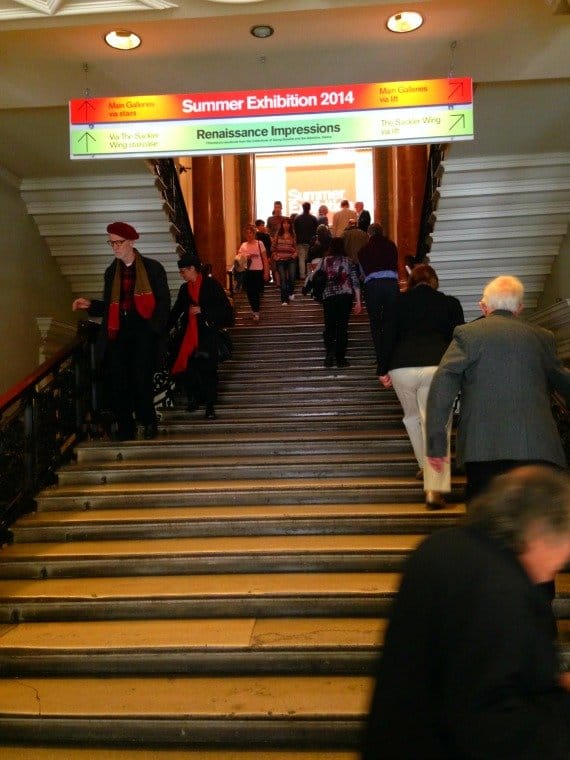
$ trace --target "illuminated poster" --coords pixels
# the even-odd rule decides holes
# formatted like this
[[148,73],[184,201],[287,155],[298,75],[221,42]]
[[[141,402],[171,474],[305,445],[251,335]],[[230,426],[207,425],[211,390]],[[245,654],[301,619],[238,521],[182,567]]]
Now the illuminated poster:
[[286,167],[287,214],[302,213],[302,204],[305,200],[311,202],[311,213],[316,215],[320,205],[326,205],[331,213],[339,209],[342,199],[348,199],[352,202],[355,197],[355,164],[349,164],[302,166]]
[[380,145],[443,142],[473,139],[472,81],[468,78],[447,79],[250,91],[85,99],[69,101],[71,158],[103,158],[289,151]]

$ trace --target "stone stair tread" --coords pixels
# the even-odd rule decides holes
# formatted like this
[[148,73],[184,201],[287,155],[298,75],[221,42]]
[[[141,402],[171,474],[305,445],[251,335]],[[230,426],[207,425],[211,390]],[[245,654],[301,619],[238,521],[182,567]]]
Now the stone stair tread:
[[76,449],[78,461],[100,459],[109,460],[116,459],[118,455],[129,458],[139,456],[152,457],[171,450],[181,454],[203,452],[215,447],[232,447],[232,450],[256,446],[270,446],[296,445],[300,447],[329,445],[341,445],[348,446],[380,444],[393,445],[405,444],[407,450],[412,450],[406,434],[400,427],[395,429],[330,431],[305,431],[300,441],[298,431],[243,431],[232,434],[232,438],[216,429],[212,429],[206,434],[198,434],[190,430],[184,433],[167,432],[150,441],[135,441],[113,442],[106,440],[85,441],[79,444]]
[[21,561],[46,563],[60,559],[72,560],[78,562],[83,558],[117,558],[137,557],[144,558],[198,556],[207,557],[246,554],[250,557],[277,554],[297,555],[314,554],[324,554],[405,553],[413,551],[426,536],[408,534],[400,535],[343,535],[308,535],[281,536],[170,538],[70,542],[60,543],[18,543],[7,546],[0,554],[0,573],[3,565]]
[[401,577],[399,573],[330,573],[219,574],[207,575],[127,576],[53,579],[31,580],[3,580],[0,589],[0,604],[8,605],[27,600],[32,601],[64,600],[72,605],[79,601],[97,601],[101,603],[114,599],[159,599],[215,597],[221,599],[275,596],[283,598],[294,596],[314,599],[320,596],[329,596],[353,598],[363,595],[393,595],[397,590]]
[[[81,495],[86,497],[90,494],[122,494],[144,490],[146,494],[151,493],[158,494],[176,492],[183,492],[189,488],[194,492],[215,490],[221,493],[232,493],[241,490],[279,491],[289,489],[304,491],[313,489],[317,491],[322,490],[323,486],[332,489],[345,490],[347,486],[346,478],[332,477],[277,479],[271,481],[254,479],[231,480],[175,481],[153,482],[130,483],[108,484],[100,484],[96,486],[62,485],[51,486],[39,493],[43,499],[52,496]],[[422,484],[411,477],[387,476],[383,477],[357,477],[350,486],[361,489],[388,487],[407,487],[414,486],[420,489]]]
[[121,653],[149,651],[157,654],[161,651],[218,650],[258,651],[303,650],[320,651],[334,648],[378,650],[387,624],[383,618],[298,618],[196,619],[91,621],[48,623],[39,622],[0,627],[0,657],[6,657],[8,652],[17,652],[21,656],[36,654],[47,656],[51,653],[92,653],[98,651]]
[[408,463],[413,462],[416,468],[415,459],[411,453],[375,452],[308,454],[277,453],[267,457],[259,456],[252,459],[247,454],[237,455],[197,457],[187,456],[173,456],[171,451],[171,456],[158,459],[148,459],[138,462],[132,459],[127,462],[121,461],[99,463],[91,462],[85,465],[76,463],[61,467],[57,473],[76,472],[103,472],[111,470],[126,471],[148,470],[153,468],[166,470],[182,466],[187,467],[240,466],[249,466],[254,465],[260,467],[271,464],[272,457],[278,465],[317,464],[324,463],[325,465],[371,463],[381,465],[385,463]]
[[457,504],[449,505],[444,511],[427,511],[423,503],[402,503],[349,504],[279,505],[229,505],[194,507],[161,507],[157,504],[153,509],[138,510],[134,508],[79,511],[64,511],[36,512],[23,516],[14,527],[16,531],[22,528],[48,526],[60,524],[69,526],[102,523],[133,523],[140,522],[149,523],[215,520],[223,520],[232,521],[237,519],[255,521],[270,519],[334,519],[348,521],[358,517],[390,517],[394,516],[427,517],[436,522],[451,514],[457,517],[463,516],[465,512],[463,505]]
[[[81,748],[75,747],[65,747],[64,754],[65,760],[359,760],[361,753],[348,751],[328,751],[324,749],[316,751],[286,750],[236,750],[224,749],[222,753],[218,750],[189,750],[145,749]],[[57,747],[43,747],[13,746],[2,745],[2,760],[62,760],[62,749]]]
[[4,717],[12,716],[88,718],[150,718],[154,717],[187,719],[191,718],[260,719],[314,719],[324,716],[359,720],[367,713],[373,682],[372,678],[352,676],[267,676],[144,678],[52,678],[0,679],[0,714]]

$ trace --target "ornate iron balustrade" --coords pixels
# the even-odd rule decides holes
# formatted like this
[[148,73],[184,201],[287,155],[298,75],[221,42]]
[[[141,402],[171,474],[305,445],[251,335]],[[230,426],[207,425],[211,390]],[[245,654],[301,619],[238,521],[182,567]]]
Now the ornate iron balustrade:
[[0,398],[0,539],[6,539],[8,526],[21,514],[33,508],[35,495],[39,489],[54,482],[56,469],[72,456],[74,443],[91,432],[94,416],[93,411],[97,405],[97,392],[95,380],[93,343],[85,333],[77,336],[72,343],[45,362],[33,373]]
[[422,263],[428,254],[431,247],[431,243],[430,234],[433,230],[434,216],[435,209],[437,205],[437,189],[440,185],[443,166],[442,162],[445,154],[445,145],[432,144],[430,148],[427,167],[424,194],[418,239],[415,259],[417,263]]
[[179,253],[197,254],[193,231],[191,226],[185,200],[180,185],[177,168],[173,159],[152,159],[147,162],[156,177],[156,184],[162,194],[165,204],[165,209],[172,224],[171,231],[179,248]]

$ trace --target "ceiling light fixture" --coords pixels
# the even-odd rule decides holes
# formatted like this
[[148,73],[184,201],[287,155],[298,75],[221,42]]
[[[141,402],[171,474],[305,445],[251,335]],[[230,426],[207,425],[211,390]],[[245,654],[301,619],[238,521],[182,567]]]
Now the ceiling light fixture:
[[274,34],[274,29],[272,26],[263,24],[261,25],[255,25],[250,28],[250,32],[254,37],[262,39],[270,37]]
[[118,50],[132,50],[138,48],[141,44],[141,38],[136,34],[127,30],[113,30],[104,35],[105,42],[111,47]]
[[396,33],[405,33],[417,30],[423,24],[424,20],[420,13],[411,11],[405,11],[394,14],[388,18],[386,25],[389,30]]

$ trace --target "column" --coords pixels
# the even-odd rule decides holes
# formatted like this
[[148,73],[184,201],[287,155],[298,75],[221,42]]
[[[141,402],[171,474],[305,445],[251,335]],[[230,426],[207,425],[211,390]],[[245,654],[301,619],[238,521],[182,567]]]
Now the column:
[[239,225],[238,234],[240,238],[237,242],[238,246],[242,241],[242,230],[246,224],[254,222],[254,195],[255,191],[254,172],[254,154],[243,154],[236,156],[236,170],[237,180],[235,184],[237,217]]
[[408,145],[373,149],[374,171],[375,219],[383,224],[385,234],[394,240],[398,248],[399,256],[399,277],[404,281],[407,277],[404,267],[405,257],[416,253],[417,241],[422,210],[428,155],[427,145]]
[[203,263],[209,263],[212,267],[212,274],[225,288],[227,279],[226,272],[225,235],[222,162],[221,156],[213,155],[194,157],[192,161],[192,178],[193,228],[198,255]]

